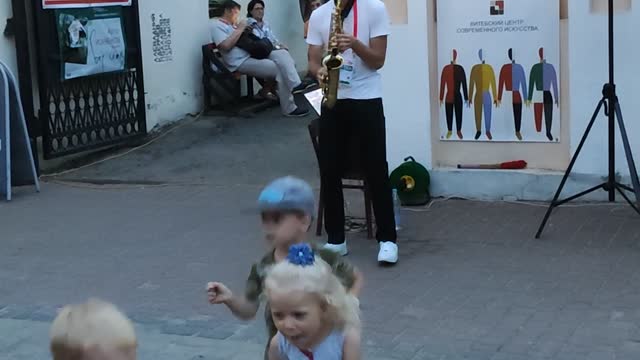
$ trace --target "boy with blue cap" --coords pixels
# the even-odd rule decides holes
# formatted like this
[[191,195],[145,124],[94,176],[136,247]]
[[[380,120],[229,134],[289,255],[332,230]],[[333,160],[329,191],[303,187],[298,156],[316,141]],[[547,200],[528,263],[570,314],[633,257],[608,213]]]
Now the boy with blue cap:
[[[307,242],[306,237],[314,217],[315,201],[313,191],[307,182],[294,177],[288,176],[275,180],[265,187],[259,196],[258,203],[261,214],[263,230],[270,249],[262,259],[253,265],[246,283],[245,292],[243,296],[234,295],[224,284],[216,282],[208,283],[207,290],[210,304],[225,304],[235,316],[244,320],[252,319],[257,313],[263,291],[264,280],[269,267],[286,259],[291,245]],[[333,271],[348,291],[357,298],[361,289],[363,278],[361,273],[353,266],[346,262],[342,256],[331,250],[314,247],[314,252],[332,267]],[[269,341],[277,332],[268,304],[266,304],[265,316],[269,333]]]

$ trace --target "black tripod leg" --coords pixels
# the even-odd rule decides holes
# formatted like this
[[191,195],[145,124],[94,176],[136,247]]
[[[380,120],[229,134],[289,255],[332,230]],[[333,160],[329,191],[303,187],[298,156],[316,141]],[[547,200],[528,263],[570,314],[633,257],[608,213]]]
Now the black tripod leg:
[[625,190],[623,187],[618,184],[616,184],[616,188],[621,195],[629,204],[638,214],[640,214],[640,210],[631,200],[627,195],[624,190]]
[[638,175],[628,138],[625,127],[620,106],[618,102],[616,102],[615,110],[616,112],[619,127],[627,161],[628,165],[634,193],[636,197],[636,203],[640,203],[640,182],[638,178]]
[[634,189],[631,187],[630,187],[627,185],[619,183],[617,183],[617,187],[618,186],[622,189],[630,192],[634,192]]
[[558,206],[558,200],[563,188],[565,185],[569,175],[590,132],[601,109],[605,103],[606,99],[604,98],[599,101],[599,102],[586,129],[578,146],[572,158],[568,167],[565,172],[560,184],[551,202],[543,219],[535,236],[536,239],[539,239],[542,232],[549,218],[554,207]]

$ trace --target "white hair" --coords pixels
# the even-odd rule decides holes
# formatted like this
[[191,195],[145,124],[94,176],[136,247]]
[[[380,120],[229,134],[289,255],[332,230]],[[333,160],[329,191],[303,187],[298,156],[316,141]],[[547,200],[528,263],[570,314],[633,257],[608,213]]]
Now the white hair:
[[130,320],[112,304],[96,299],[89,299],[86,303],[66,306],[61,310],[53,322],[50,331],[50,341],[52,346],[80,349],[98,345],[102,346],[125,347],[135,347],[137,343],[134,327]]
[[271,267],[268,271],[265,281],[265,293],[268,299],[271,293],[276,292],[281,293],[285,292],[298,291],[317,295],[329,307],[335,326],[342,329],[355,328],[359,329],[361,325],[359,307],[357,298],[347,293],[345,288],[327,263],[319,257],[315,256],[314,264],[306,266],[296,265],[287,261],[283,261]]

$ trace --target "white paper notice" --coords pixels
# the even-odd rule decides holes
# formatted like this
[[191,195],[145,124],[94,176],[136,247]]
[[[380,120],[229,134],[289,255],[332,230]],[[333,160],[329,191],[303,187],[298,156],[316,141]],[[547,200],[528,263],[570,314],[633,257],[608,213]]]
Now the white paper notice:
[[319,89],[312,91],[304,94],[304,95],[307,100],[312,106],[316,113],[319,115],[321,114],[321,105],[323,97],[322,90],[323,89]]

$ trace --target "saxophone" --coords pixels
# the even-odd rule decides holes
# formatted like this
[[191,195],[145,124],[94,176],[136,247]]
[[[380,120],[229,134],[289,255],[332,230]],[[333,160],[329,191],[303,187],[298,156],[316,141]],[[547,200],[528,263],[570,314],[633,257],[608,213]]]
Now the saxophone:
[[342,33],[342,16],[341,18],[342,7],[341,0],[337,0],[334,11],[332,15],[332,25],[329,39],[328,54],[323,58],[322,65],[327,69],[327,73],[324,77],[322,84],[323,99],[321,103],[328,108],[333,108],[337,102],[340,69],[342,68],[344,60],[339,51],[337,40],[337,35]]

